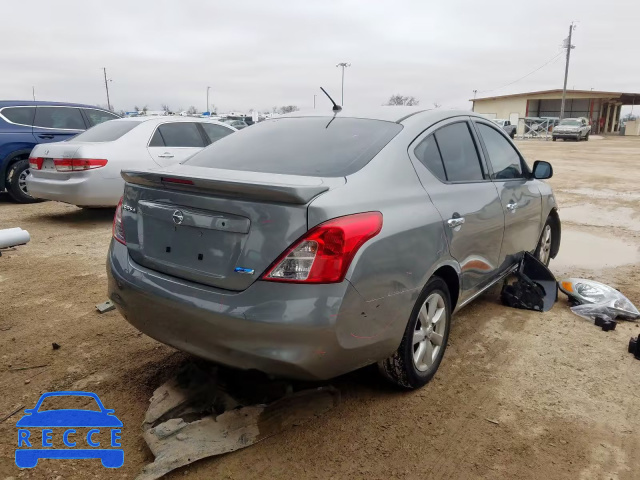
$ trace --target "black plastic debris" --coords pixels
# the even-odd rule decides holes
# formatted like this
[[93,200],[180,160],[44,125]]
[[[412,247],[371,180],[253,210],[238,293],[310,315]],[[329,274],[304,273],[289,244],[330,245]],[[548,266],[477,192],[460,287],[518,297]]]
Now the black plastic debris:
[[525,252],[519,267],[513,274],[506,279],[501,292],[501,300],[504,305],[515,308],[532,310],[542,312],[550,310],[556,301],[558,295],[556,278],[547,267],[531,254]]
[[633,337],[630,339],[628,351],[633,354],[636,359],[640,360],[640,336],[639,334],[637,338],[633,338]]
[[616,326],[617,326],[617,322],[607,317],[601,316],[596,316],[595,319],[595,325],[602,328],[603,331],[610,331],[615,330]]

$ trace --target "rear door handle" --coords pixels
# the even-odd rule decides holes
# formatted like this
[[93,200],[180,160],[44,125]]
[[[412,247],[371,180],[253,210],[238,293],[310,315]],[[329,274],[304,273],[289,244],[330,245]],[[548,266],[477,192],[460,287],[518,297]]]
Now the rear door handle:
[[175,156],[171,154],[168,152],[163,153],[165,154],[159,155],[157,156],[160,158],[172,158]]
[[42,134],[37,136],[39,136],[39,138],[48,139],[53,139],[54,137],[54,135],[48,134]]
[[450,228],[455,229],[461,227],[465,222],[465,218],[463,217],[454,217],[456,218],[451,218],[447,220],[447,223]]
[[517,210],[518,206],[518,204],[513,202],[508,204],[507,203],[506,207],[509,212],[513,213]]

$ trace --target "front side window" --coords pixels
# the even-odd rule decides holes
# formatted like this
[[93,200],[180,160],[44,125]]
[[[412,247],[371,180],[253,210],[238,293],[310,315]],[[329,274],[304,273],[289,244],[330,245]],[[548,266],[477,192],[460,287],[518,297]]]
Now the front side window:
[[510,143],[505,139],[503,135],[491,127],[484,124],[477,124],[478,129],[486,148],[493,171],[491,178],[500,180],[507,179],[522,178],[522,166],[520,156]]
[[181,122],[160,125],[150,143],[150,146],[183,147],[204,147],[204,141],[195,123]]
[[465,182],[482,181],[484,178],[478,154],[472,137],[466,122],[458,122],[439,129],[434,133],[441,154],[447,178],[449,182]]
[[34,123],[34,126],[55,129],[62,129],[83,130],[86,128],[80,110],[77,108],[63,107],[37,107]]
[[120,118],[116,115],[105,111],[90,109],[84,109],[85,114],[86,114],[91,126],[94,126],[109,120]]
[[204,123],[204,122],[200,124],[203,128],[211,143],[213,143],[222,138],[234,132],[229,128],[214,124],[210,123]]
[[8,120],[13,123],[28,126],[32,126],[36,108],[34,107],[10,107],[2,109],[1,114]]

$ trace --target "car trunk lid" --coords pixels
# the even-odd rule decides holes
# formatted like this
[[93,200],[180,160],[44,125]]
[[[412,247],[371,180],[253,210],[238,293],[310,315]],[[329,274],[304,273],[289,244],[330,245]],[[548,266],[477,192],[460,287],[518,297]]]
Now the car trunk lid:
[[344,184],[344,177],[324,178],[237,171],[177,165],[160,171],[126,171],[121,174],[126,182],[123,204],[123,223],[128,250],[133,261],[147,268],[191,281],[229,290],[244,290],[256,280],[282,252],[307,231],[307,204],[318,195]]

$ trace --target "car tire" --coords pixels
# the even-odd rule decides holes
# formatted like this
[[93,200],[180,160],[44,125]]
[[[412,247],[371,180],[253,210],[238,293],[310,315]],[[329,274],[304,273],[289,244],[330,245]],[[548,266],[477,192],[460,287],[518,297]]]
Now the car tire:
[[552,137],[552,141],[555,141],[553,142],[557,141],[557,137],[553,136]]
[[589,137],[590,133],[587,133],[584,139],[586,141],[590,140],[589,139]]
[[551,258],[551,249],[553,244],[554,228],[552,224],[551,218],[548,218],[543,228],[542,232],[540,236],[539,241],[534,254],[536,258],[546,266],[548,266],[550,262]]
[[449,335],[452,311],[449,290],[444,280],[439,277],[432,277],[419,296],[412,312],[400,345],[396,352],[388,358],[378,363],[379,369],[383,376],[399,387],[410,390],[422,387],[432,379],[438,369],[445,352]]
[[21,159],[12,164],[9,168],[7,173],[6,182],[7,191],[9,195],[15,202],[25,204],[38,202],[39,200],[34,198],[27,193],[25,180],[29,172],[29,159]]

